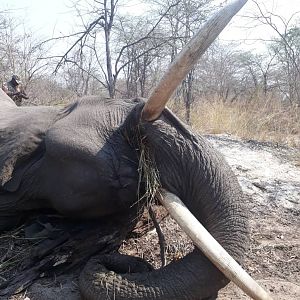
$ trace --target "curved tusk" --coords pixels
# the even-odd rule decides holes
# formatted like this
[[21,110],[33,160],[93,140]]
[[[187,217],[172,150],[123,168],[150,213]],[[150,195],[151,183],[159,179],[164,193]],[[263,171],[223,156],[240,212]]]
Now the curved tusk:
[[177,87],[186,76],[198,60],[226,26],[232,18],[245,4],[248,0],[235,0],[235,1],[221,9],[205,23],[203,27],[199,30],[178,55],[168,69],[150,96],[142,112],[142,120],[148,121],[152,121],[159,117],[169,99]]
[[195,244],[211,261],[224,275],[238,286],[249,296],[256,300],[272,300],[271,296],[253,279],[249,275],[227,252],[212,236],[193,215],[179,198],[175,195],[162,189],[157,194],[160,201],[188,236],[192,239]]

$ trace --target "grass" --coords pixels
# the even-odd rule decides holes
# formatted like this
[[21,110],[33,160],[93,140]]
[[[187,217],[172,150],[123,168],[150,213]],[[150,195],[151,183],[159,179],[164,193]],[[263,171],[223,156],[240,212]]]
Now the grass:
[[[273,99],[260,97],[244,103],[238,102],[225,102],[219,99],[199,100],[194,103],[191,112],[191,124],[194,130],[201,133],[220,134],[225,133],[234,135],[244,139],[252,139],[260,141],[267,141],[294,147],[300,147],[300,108],[295,105],[285,105]],[[174,103],[170,107],[182,118],[184,118],[184,108],[176,106]]]
[[31,255],[35,245],[37,245],[44,238],[26,238],[23,226],[20,227],[12,231],[0,235],[0,285],[5,284],[6,281],[14,277],[18,272],[21,267],[22,269],[22,264],[28,260]]

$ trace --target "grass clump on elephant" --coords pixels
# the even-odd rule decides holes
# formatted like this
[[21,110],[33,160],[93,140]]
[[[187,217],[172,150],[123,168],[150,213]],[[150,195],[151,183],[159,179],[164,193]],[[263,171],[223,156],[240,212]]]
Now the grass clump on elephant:
[[[141,99],[101,99],[95,96],[81,99],[65,108],[51,107],[18,107],[0,90],[0,231],[15,226],[24,212],[34,209],[51,208],[64,215],[82,219],[97,218],[118,213],[126,214],[138,205],[142,205],[141,194],[149,192],[146,174],[141,174],[140,161],[143,150],[147,152],[147,158],[152,160],[151,168],[158,180],[157,187],[161,187],[179,197],[194,215],[223,247],[237,260],[241,261],[248,242],[247,216],[243,204],[243,195],[236,178],[218,152],[203,138],[193,133],[170,111],[164,108],[166,102],[180,81],[235,13],[244,5],[246,1],[237,1],[224,8],[207,23],[170,68],[146,103]],[[140,260],[124,256],[105,256],[90,261],[80,276],[80,288],[83,299],[215,299],[219,289],[227,285],[228,279],[196,248],[181,260],[174,262],[159,270],[152,270]],[[156,193],[155,187],[150,194]]]

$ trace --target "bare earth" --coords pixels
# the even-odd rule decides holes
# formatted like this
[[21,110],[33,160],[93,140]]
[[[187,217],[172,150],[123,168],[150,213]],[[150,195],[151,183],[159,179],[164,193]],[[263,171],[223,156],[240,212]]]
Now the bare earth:
[[[251,247],[247,253],[244,268],[267,289],[275,299],[295,300],[300,298],[300,183],[300,161],[297,157],[297,149],[275,147],[270,144],[265,144],[252,141],[245,142],[223,135],[218,136],[208,136],[209,140],[221,151],[236,174],[245,193],[250,196],[247,201],[250,216],[251,236]],[[80,300],[77,285],[78,273],[68,274],[55,278],[43,278],[31,286],[27,292],[9,298],[15,300],[54,299]],[[160,266],[159,246],[156,231],[152,230],[145,235],[138,239],[132,238],[124,242],[121,248],[121,252],[143,257],[149,261],[156,267]],[[168,262],[179,258],[193,248],[189,240],[168,215],[161,223],[161,227],[166,239],[167,249],[166,253]],[[225,300],[232,299],[250,299],[235,286],[231,283],[219,293],[219,299]],[[162,208],[156,208],[156,213],[160,217],[166,214]]]

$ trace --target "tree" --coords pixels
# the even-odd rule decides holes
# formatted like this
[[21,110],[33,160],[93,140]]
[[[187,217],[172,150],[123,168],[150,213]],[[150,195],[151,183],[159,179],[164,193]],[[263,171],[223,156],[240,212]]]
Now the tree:
[[202,60],[199,63],[195,72],[195,94],[199,96],[199,98],[207,98],[209,99],[217,97],[220,101],[233,101],[244,89],[245,80],[241,74],[238,59],[239,53],[234,46],[228,44],[224,45],[219,42],[215,42],[205,53]]
[[266,97],[268,92],[276,87],[273,80],[276,64],[275,59],[275,55],[271,51],[259,54],[246,51],[240,53],[238,59],[240,66],[241,73],[243,73],[243,76],[249,78],[249,83],[247,89],[252,96],[256,96],[262,93]]
[[[56,74],[63,64],[68,63],[75,66],[82,72],[86,73],[88,79],[92,77],[97,80],[101,85],[107,89],[110,97],[113,98],[115,94],[116,77],[113,73],[111,47],[111,38],[114,21],[118,4],[118,0],[105,0],[101,2],[94,0],[90,2],[78,1],[74,3],[74,6],[82,23],[81,30],[75,33],[68,35],[54,38],[44,41],[44,43],[69,38],[75,38],[75,40],[64,54],[45,58],[46,59],[60,58],[55,69]],[[95,57],[94,63],[98,64],[98,69],[96,73],[91,73],[91,68],[86,68],[83,62],[83,57],[87,57],[85,54],[86,50]],[[104,39],[105,51],[105,64],[102,59],[102,58],[99,54],[101,50],[98,44],[98,40],[102,38]],[[91,62],[87,65],[91,67]]]
[[277,62],[279,67],[276,71],[282,75],[281,76],[277,76],[278,80],[278,84],[283,94],[288,98],[290,102],[296,102],[300,103],[300,42],[300,27],[294,26],[289,28],[285,34],[281,37],[277,39],[272,43],[270,48],[273,52],[276,57]]
[[24,101],[24,104],[37,105],[53,103],[59,103],[64,102],[71,98],[74,94],[65,88],[60,78],[55,78],[50,72],[49,66],[51,61],[46,61],[42,59],[49,48],[42,42],[40,37],[32,32],[25,21],[15,18],[12,11],[0,12],[0,72],[1,76],[0,80],[5,81],[11,78],[12,74],[18,74],[21,78],[24,85],[29,96],[29,100]]
[[[119,60],[126,82],[126,97],[146,97],[148,92],[151,87],[154,80],[153,75],[153,70],[158,63],[158,60],[163,61],[164,46],[168,41],[170,39],[162,34],[163,30],[159,27],[160,19],[153,24],[152,20],[146,17],[136,18],[126,18],[120,22],[121,27],[120,27],[118,35],[118,40],[122,42],[123,46],[119,54]],[[137,32],[136,28],[140,28]]]
[[26,87],[29,85],[31,81],[40,76],[47,67],[47,63],[41,61],[40,59],[44,54],[45,48],[41,46],[41,42],[40,39],[36,38],[30,30],[26,29],[24,23],[15,21],[9,14],[0,14],[0,37],[1,35],[0,44],[0,71],[3,77],[2,80],[6,80],[11,77],[11,75],[15,73],[20,75]]
[[271,43],[270,50],[276,58],[279,67],[278,70],[283,76],[278,76],[278,84],[283,94],[292,102],[296,101],[300,104],[300,62],[299,58],[300,52],[300,30],[299,19],[295,21],[296,16],[300,14],[299,10],[287,19],[268,11],[258,4],[258,2],[253,0],[257,8],[259,14],[256,16],[257,20],[271,28],[275,34],[275,37]]
[[[148,32],[144,32],[142,36],[135,36],[135,39],[120,40],[120,36],[127,30],[121,23],[124,18],[117,14],[117,9],[120,5],[118,0],[106,0],[102,2],[93,0],[84,7],[84,1],[79,1],[74,4],[82,23],[82,27],[80,31],[68,35],[50,39],[44,42],[56,41],[60,39],[75,38],[75,40],[66,52],[62,55],[53,56],[50,58],[60,58],[54,71],[56,72],[66,63],[70,63],[74,65],[82,71],[88,74],[100,83],[108,92],[111,98],[115,98],[117,80],[121,72],[126,68],[132,66],[132,63],[140,63],[139,59],[149,51],[153,51],[153,45],[141,52],[135,50],[145,46],[145,41],[150,40],[154,32],[164,15],[150,28]],[[91,51],[93,57],[95,58],[93,72],[87,69],[81,62],[81,57],[85,56],[86,51]],[[105,52],[101,51],[101,47],[104,42],[105,48]],[[144,64],[149,65],[145,58]],[[143,80],[141,85],[145,85],[145,80]],[[143,86],[141,90],[146,90]],[[128,55],[129,51],[132,54]],[[87,20],[84,18],[88,16]]]

